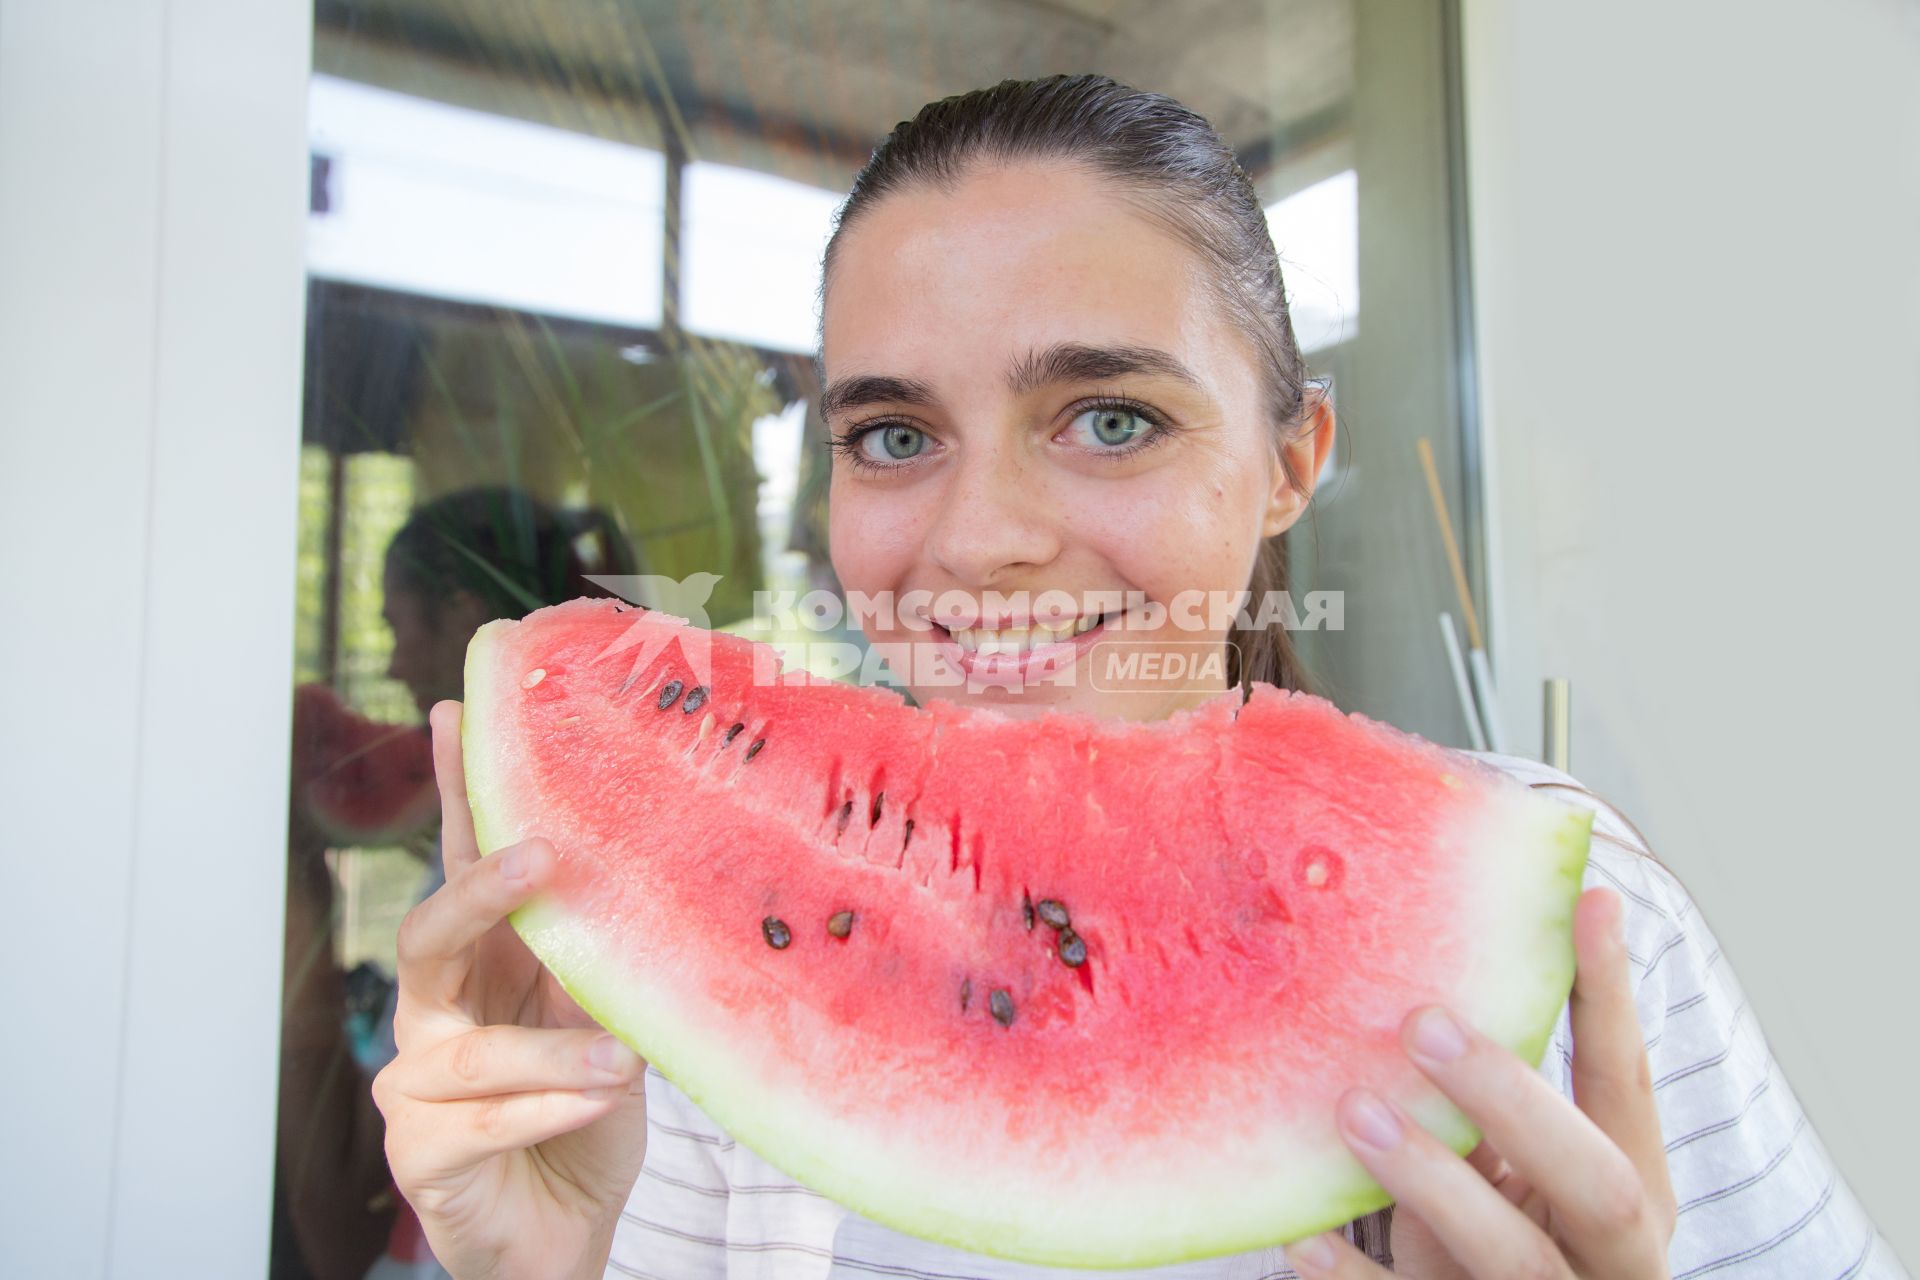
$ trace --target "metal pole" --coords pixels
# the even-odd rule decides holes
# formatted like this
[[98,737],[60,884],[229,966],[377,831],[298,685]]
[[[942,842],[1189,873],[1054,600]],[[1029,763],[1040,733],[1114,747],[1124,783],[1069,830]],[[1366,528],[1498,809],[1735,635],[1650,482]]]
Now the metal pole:
[[1564,678],[1548,678],[1544,683],[1543,756],[1545,763],[1563,772],[1570,772],[1571,708],[1570,681]]

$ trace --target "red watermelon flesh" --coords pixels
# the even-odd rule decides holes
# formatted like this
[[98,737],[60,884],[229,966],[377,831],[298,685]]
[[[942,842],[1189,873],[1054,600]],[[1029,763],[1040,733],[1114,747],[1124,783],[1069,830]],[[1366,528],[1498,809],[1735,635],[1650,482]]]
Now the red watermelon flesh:
[[328,838],[342,845],[394,844],[429,827],[439,816],[429,734],[423,727],[383,723],[354,712],[326,684],[306,683],[295,689],[292,775],[297,803]]
[[980,1252],[1057,1266],[1142,1266],[1254,1249],[1341,1224],[1388,1201],[1334,1131],[1334,1101],[1359,1084],[1394,1098],[1453,1149],[1468,1151],[1478,1135],[1398,1048],[1398,1024],[1417,1005],[1439,1001],[1535,1063],[1572,986],[1571,918],[1585,860],[1589,814],[1536,795],[1479,761],[1269,685],[1146,725],[1067,714],[1026,721],[939,702],[914,710],[892,693],[782,675],[770,648],[608,602],[580,601],[481,629],[469,652],[464,740],[470,794],[483,849],[546,836],[562,864],[552,891],[515,915],[516,928],[580,1003],[658,1067],[735,1137],[796,1179],[893,1228]]

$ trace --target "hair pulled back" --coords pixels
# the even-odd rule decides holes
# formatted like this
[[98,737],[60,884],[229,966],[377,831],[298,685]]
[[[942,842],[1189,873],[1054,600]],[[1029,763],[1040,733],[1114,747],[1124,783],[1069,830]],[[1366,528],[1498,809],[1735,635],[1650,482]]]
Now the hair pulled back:
[[[1078,164],[1114,183],[1138,209],[1189,246],[1203,261],[1212,299],[1247,337],[1259,362],[1265,403],[1277,445],[1287,438],[1302,420],[1309,380],[1293,332],[1278,256],[1253,184],[1226,144],[1204,118],[1166,95],[1140,91],[1099,75],[1061,75],[1035,80],[1012,80],[928,104],[889,133],[856,178],[825,251],[824,291],[843,235],[890,193],[923,185],[950,191],[974,167],[1052,160]],[[1234,628],[1227,641],[1227,676],[1230,686],[1262,681],[1297,690],[1309,687],[1288,630],[1276,621],[1266,628]],[[1247,616],[1257,616],[1268,592],[1287,592],[1290,574],[1285,533],[1261,542],[1250,579]],[[1276,452],[1291,484],[1302,487],[1281,450]]]
[[603,597],[615,594],[588,580],[590,575],[629,575],[635,572],[634,556],[626,539],[605,513],[597,509],[558,511],[517,488],[480,486],[445,495],[417,506],[389,544],[386,560],[388,576],[419,597],[430,616],[456,591],[466,591],[483,602],[491,618],[518,618],[535,609],[582,596]]

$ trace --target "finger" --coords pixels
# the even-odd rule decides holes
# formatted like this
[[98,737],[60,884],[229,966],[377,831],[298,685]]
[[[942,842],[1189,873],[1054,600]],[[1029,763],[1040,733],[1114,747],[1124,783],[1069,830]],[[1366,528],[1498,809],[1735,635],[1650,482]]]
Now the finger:
[[504,849],[496,855],[459,869],[448,882],[410,910],[402,920],[396,941],[397,978],[403,1001],[450,1010],[459,1010],[462,990],[473,965],[473,948],[478,939],[536,893],[553,864],[553,853],[547,842],[535,839]]
[[1595,889],[1583,894],[1575,910],[1576,975],[1569,1008],[1574,1047],[1572,1073],[1575,1102],[1633,1162],[1647,1191],[1656,1205],[1671,1205],[1673,1198],[1665,1148],[1642,1028],[1639,1024],[1623,932],[1623,902],[1613,890]]
[[461,739],[463,712],[462,703],[446,700],[435,704],[428,714],[432,731],[434,766],[441,801],[442,819],[442,856],[447,880],[451,880],[456,870],[478,860],[479,854],[466,787]]
[[[1655,1250],[1654,1218],[1640,1172],[1631,1159],[1596,1124],[1515,1055],[1435,1005],[1413,1013],[1401,1027],[1402,1041],[1410,1056],[1550,1204],[1571,1250],[1605,1274],[1639,1274]],[[1657,1252],[1664,1257],[1666,1240],[1660,1239]]]
[[444,1103],[404,1100],[388,1111],[387,1154],[397,1183],[406,1192],[464,1179],[478,1164],[499,1155],[522,1150],[582,1128],[627,1105],[645,1107],[643,1089],[614,1086],[589,1092],[557,1090],[526,1092]]
[[1549,1230],[1550,1208],[1544,1196],[1516,1169],[1501,1155],[1491,1142],[1483,1140],[1465,1159],[1500,1194],[1543,1230]]
[[1334,1231],[1294,1242],[1283,1249],[1286,1263],[1302,1276],[1315,1280],[1324,1277],[1334,1280],[1371,1280],[1391,1274],[1346,1240],[1342,1233]]
[[408,1065],[399,1086],[412,1097],[431,1102],[448,1102],[521,1092],[588,1089],[629,1085],[642,1074],[645,1064],[638,1054],[611,1035],[600,1031],[562,1031],[499,1025],[480,1027],[437,1044]]
[[1498,1151],[1490,1141],[1482,1140],[1465,1158],[1468,1164],[1490,1184],[1512,1203],[1519,1205],[1526,1194],[1527,1186],[1525,1179],[1518,1177],[1513,1167]]
[[1377,1181],[1399,1202],[1424,1221],[1450,1254],[1477,1280],[1558,1277],[1572,1280],[1572,1271],[1556,1245],[1529,1218],[1490,1185],[1482,1174],[1408,1118],[1400,1108],[1366,1090],[1354,1088],[1343,1095],[1337,1107],[1337,1122],[1344,1140]]

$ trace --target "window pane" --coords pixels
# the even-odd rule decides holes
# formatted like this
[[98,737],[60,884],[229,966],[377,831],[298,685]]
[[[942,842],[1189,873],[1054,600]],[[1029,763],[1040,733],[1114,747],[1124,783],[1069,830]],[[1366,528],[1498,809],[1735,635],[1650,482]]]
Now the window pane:
[[1302,189],[1266,207],[1267,218],[1288,288],[1289,303],[1296,339],[1303,353],[1311,354],[1354,338],[1359,327],[1358,185],[1356,171],[1349,169]]
[[821,261],[835,211],[844,195],[736,166],[697,162],[686,166],[684,181],[685,324],[696,333],[762,345],[772,349],[810,354],[815,348],[818,317],[816,301]]
[[527,311],[648,326],[658,325],[664,170],[660,153],[391,92],[330,76],[315,75],[309,97],[312,152],[326,161],[326,203],[310,220],[308,259],[312,276],[434,297],[489,303]]

